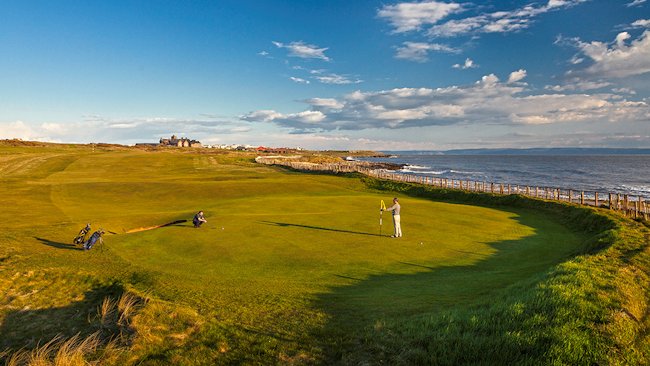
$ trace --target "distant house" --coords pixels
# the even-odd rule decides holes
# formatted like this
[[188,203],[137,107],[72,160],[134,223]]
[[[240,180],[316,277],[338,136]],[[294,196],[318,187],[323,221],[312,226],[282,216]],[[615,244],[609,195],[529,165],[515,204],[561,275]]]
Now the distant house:
[[192,140],[188,138],[179,138],[175,135],[172,135],[169,139],[165,138],[160,138],[159,144],[164,146],[187,147],[202,147],[201,141],[196,140]]

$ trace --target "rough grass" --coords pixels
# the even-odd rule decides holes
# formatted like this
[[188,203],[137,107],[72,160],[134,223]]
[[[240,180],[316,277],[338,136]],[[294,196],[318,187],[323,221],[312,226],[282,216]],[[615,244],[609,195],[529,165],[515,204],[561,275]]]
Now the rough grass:
[[[511,196],[466,193],[345,176],[307,174],[254,165],[251,155],[165,149],[130,149],[108,146],[0,146],[0,191],[7,206],[0,213],[0,294],[0,361],[28,364],[33,356],[55,365],[59,351],[69,359],[110,365],[153,364],[644,364],[648,358],[647,333],[648,261],[646,228],[603,211]],[[402,197],[404,238],[396,241],[385,237],[391,230],[390,216],[384,215],[383,237],[379,236],[379,199],[388,200],[395,195]],[[108,231],[103,244],[86,253],[68,243],[87,221]],[[186,218],[203,208],[209,222],[199,230],[184,223],[147,231],[125,233],[133,228],[150,227]]]

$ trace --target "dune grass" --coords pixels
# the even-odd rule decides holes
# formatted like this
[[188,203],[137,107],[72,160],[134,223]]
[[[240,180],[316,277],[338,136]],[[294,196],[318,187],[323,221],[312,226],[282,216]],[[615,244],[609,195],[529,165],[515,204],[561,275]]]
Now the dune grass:
[[[594,211],[509,197],[474,196],[363,179],[293,172],[254,164],[251,155],[167,149],[153,150],[79,146],[16,147],[0,145],[0,190],[5,208],[0,212],[0,294],[0,350],[5,360],[24,363],[31,351],[49,343],[45,358],[54,359],[55,349],[85,344],[84,360],[100,360],[105,364],[394,364],[584,363],[612,358],[611,323],[628,330],[626,323],[605,321],[613,309],[624,308],[626,294],[637,288],[646,296],[645,281],[627,280],[627,290],[619,294],[613,264],[633,257],[627,252],[616,257],[601,250],[623,240],[635,248],[637,257],[643,254],[643,230],[624,220],[617,224]],[[390,200],[396,194],[402,198],[404,239],[388,239],[392,227],[389,215],[384,214],[383,236],[379,235],[379,200]],[[87,223],[106,229],[105,243],[86,253],[70,244],[76,232]],[[585,298],[586,314],[595,313],[603,324],[594,332],[582,311],[572,313],[572,297],[579,298],[592,289],[596,298]],[[190,218],[202,208],[209,222],[197,230],[189,222],[133,233],[127,231]],[[638,339],[646,322],[644,301],[627,311],[637,317],[638,328],[624,339]],[[644,360],[646,350],[640,345],[627,360]],[[592,284],[589,277],[600,272],[604,280]],[[135,301],[118,300],[123,293],[133,293]],[[640,276],[637,267],[629,272]]]

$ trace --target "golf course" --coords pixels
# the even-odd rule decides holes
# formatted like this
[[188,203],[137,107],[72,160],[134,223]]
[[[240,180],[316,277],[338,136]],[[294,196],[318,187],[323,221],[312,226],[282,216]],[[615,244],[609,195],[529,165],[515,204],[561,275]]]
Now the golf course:
[[[604,210],[520,197],[472,193],[377,180],[356,174],[341,175],[306,173],[254,163],[255,153],[191,149],[142,149],[111,145],[69,145],[2,142],[0,150],[0,362],[15,365],[32,364],[179,365],[249,364],[258,365],[368,365],[549,364],[562,365],[649,364],[650,360],[648,307],[650,258],[647,226]],[[381,200],[388,204],[395,197],[400,197],[403,238],[390,238],[393,228],[389,212],[383,213],[383,226],[379,225]],[[88,222],[94,230],[104,228],[103,241],[87,252],[71,241]],[[208,222],[194,229],[191,217],[202,209]]]

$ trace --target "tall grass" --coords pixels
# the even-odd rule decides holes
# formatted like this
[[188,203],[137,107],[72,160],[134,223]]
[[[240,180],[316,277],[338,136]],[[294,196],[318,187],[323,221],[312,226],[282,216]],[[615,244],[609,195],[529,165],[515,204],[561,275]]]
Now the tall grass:
[[0,353],[0,360],[6,358],[6,366],[80,366],[102,364],[114,364],[124,353],[130,343],[130,338],[134,335],[134,331],[130,326],[132,319],[148,300],[131,292],[123,292],[117,299],[106,296],[98,307],[95,315],[89,319],[89,325],[100,329],[85,337],[81,337],[79,333],[66,339],[59,335],[46,342],[31,349],[24,349],[14,352],[7,350]]

